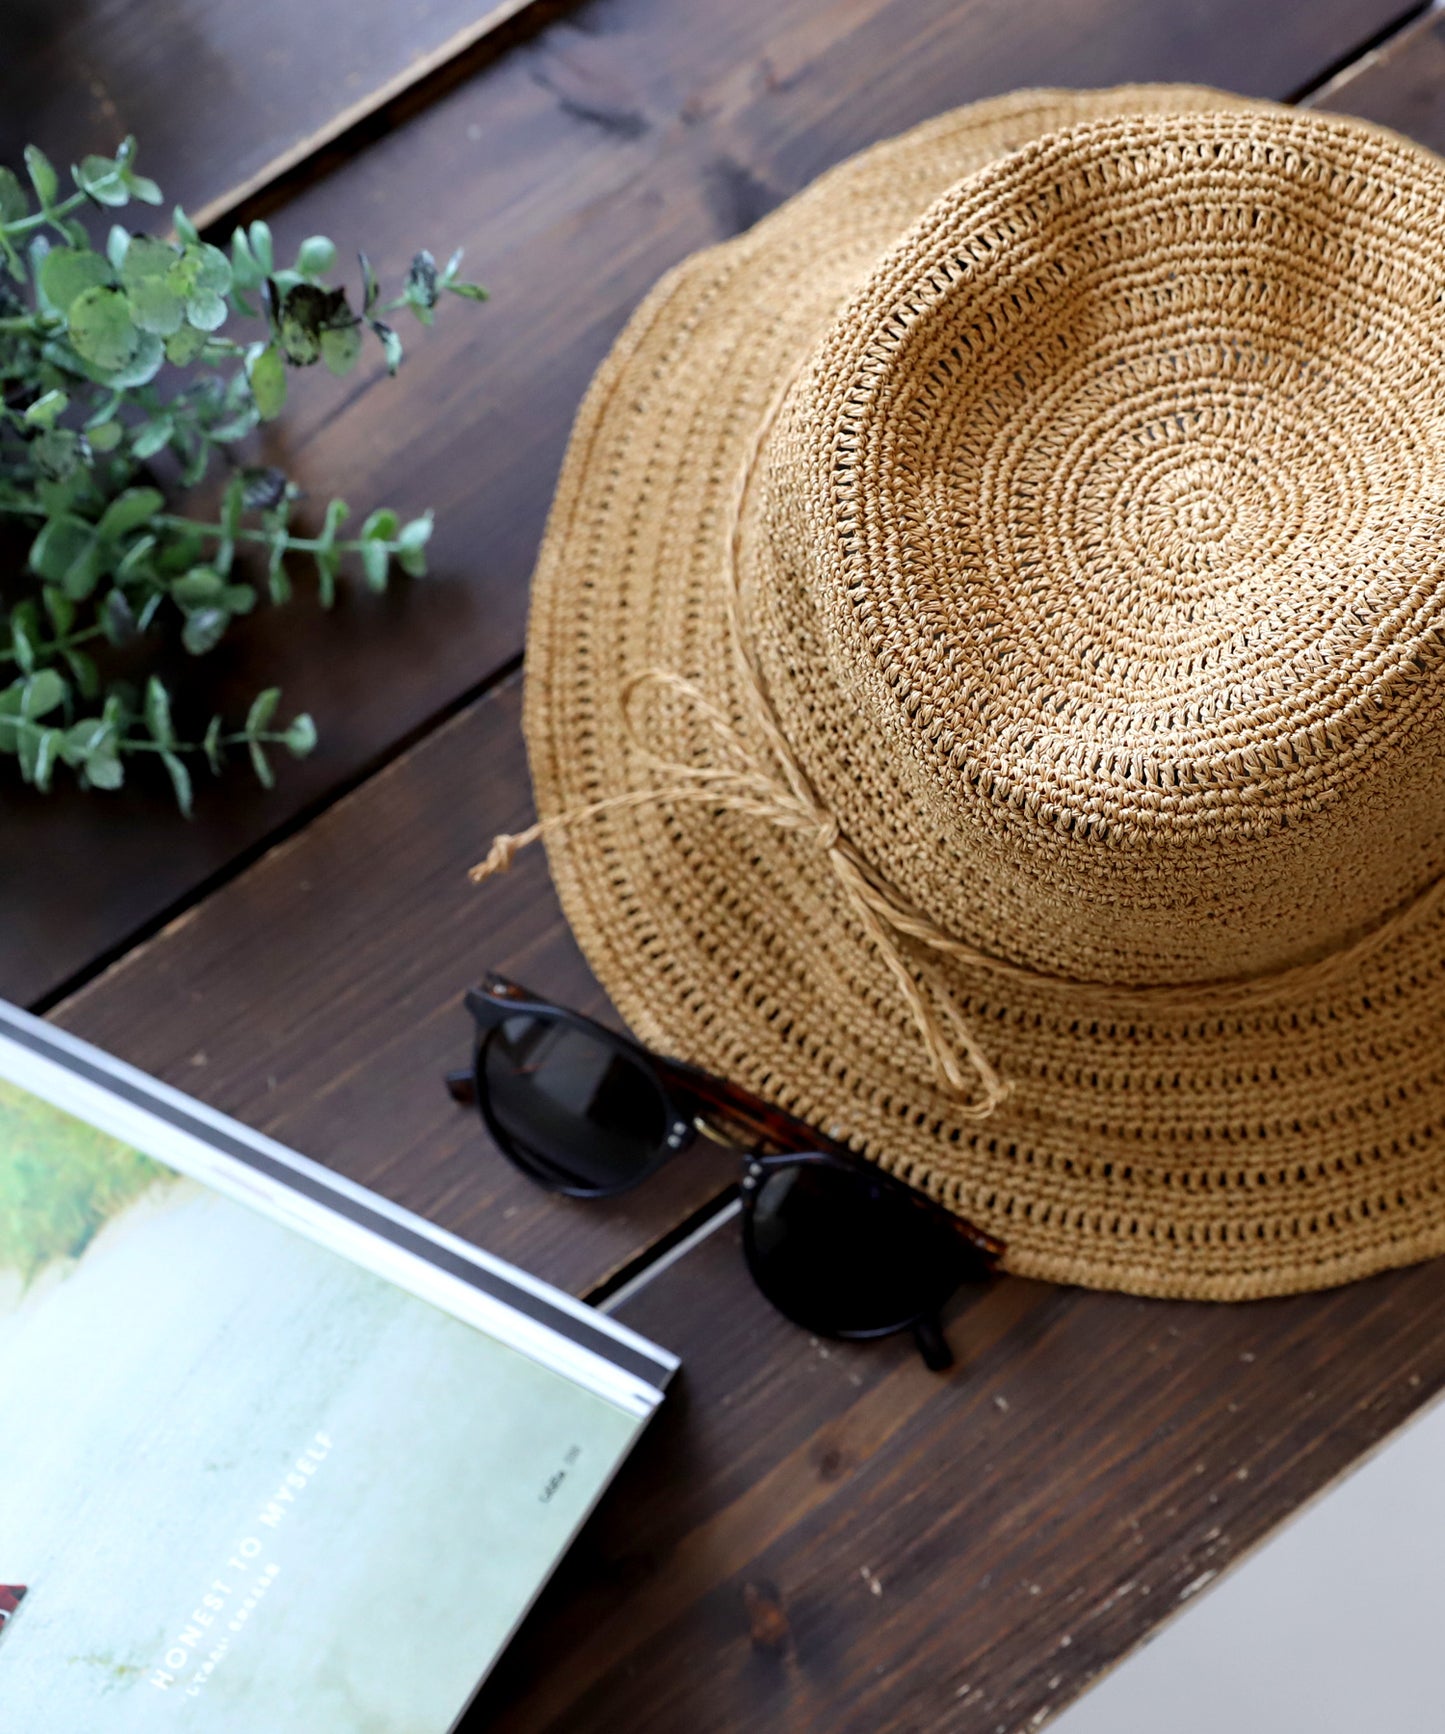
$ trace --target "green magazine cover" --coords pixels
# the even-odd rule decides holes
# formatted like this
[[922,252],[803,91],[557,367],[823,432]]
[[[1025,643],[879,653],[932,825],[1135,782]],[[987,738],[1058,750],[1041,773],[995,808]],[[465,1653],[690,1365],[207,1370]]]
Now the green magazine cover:
[[297,1156],[10,1008],[0,1008],[0,1407],[5,1439],[0,1489],[0,1730],[12,1734],[447,1734],[658,1402],[676,1361],[607,1319]]

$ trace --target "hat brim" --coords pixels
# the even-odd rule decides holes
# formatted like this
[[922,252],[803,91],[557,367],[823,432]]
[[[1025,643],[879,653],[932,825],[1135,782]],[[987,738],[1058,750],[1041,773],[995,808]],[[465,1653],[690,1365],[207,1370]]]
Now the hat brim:
[[[1142,1021],[1011,986],[1005,995],[957,970],[949,991],[1001,1057],[1017,1089],[985,1123],[970,1123],[939,1084],[888,968],[814,842],[753,816],[663,800],[612,809],[547,833],[548,858],[566,915],[597,976],[643,1041],[741,1082],[847,1142],[1006,1242],[1006,1268],[1027,1276],[1153,1295],[1237,1300],[1327,1286],[1445,1251],[1444,991],[1441,917],[1427,918],[1304,1002],[1298,994],[1229,1014]],[[550,820],[659,781],[629,743],[621,700],[631,681],[659,669],[692,682],[745,735],[751,725],[730,646],[723,582],[735,479],[772,399],[873,265],[944,191],[1016,147],[1071,125],[1115,115],[1241,107],[1241,99],[1191,86],[1141,86],[1094,92],[1029,91],[959,109],[840,165],[740,238],[691,257],[656,286],[600,369],[577,420],[535,576],[528,641],[525,725],[539,816]],[[704,755],[706,722],[682,717],[671,730]]]

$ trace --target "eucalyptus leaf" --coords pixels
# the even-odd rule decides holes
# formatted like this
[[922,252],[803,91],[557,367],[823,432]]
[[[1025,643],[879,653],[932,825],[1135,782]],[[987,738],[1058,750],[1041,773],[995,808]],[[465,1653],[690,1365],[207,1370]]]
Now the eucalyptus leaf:
[[41,206],[48,209],[55,202],[59,188],[58,174],[49,160],[39,148],[32,144],[25,147],[24,160]]
[[117,539],[146,524],[164,505],[164,496],[154,488],[141,487],[129,489],[119,495],[108,505],[97,526],[97,533],[104,538]]
[[345,326],[331,328],[322,332],[320,338],[321,359],[331,373],[338,376],[344,376],[351,371],[361,354],[363,343],[360,323],[356,322]]
[[167,338],[174,336],[186,322],[189,305],[175,294],[163,278],[146,278],[128,287],[126,295],[132,321],[139,330]]
[[92,286],[80,293],[69,308],[69,333],[72,344],[84,359],[109,372],[121,371],[136,358],[141,346],[141,333],[136,330],[125,295],[114,287]]
[[[0,507],[32,536],[24,569],[9,574],[0,607],[0,653],[14,679],[0,678],[0,749],[16,774],[47,790],[63,768],[85,789],[119,790],[135,753],[161,758],[180,809],[191,811],[195,763],[223,771],[229,746],[244,744],[258,779],[271,786],[273,747],[300,758],[316,746],[316,724],[304,713],[276,733],[279,692],[266,687],[237,733],[208,705],[201,739],[156,672],[159,657],[180,648],[202,657],[265,596],[278,607],[291,599],[288,554],[310,552],[323,605],[331,606],[343,577],[380,590],[396,566],[423,572],[430,518],[401,523],[389,507],[370,512],[357,535],[343,539],[348,506],[329,500],[318,533],[290,529],[297,487],[273,464],[236,468],[218,510],[174,497],[206,482],[218,451],[282,412],[290,367],[322,363],[337,376],[356,368],[369,322],[393,371],[402,353],[384,309],[407,305],[427,323],[443,290],[464,294],[457,252],[439,272],[430,252],[416,253],[397,299],[385,304],[371,263],[361,255],[361,313],[328,280],[338,260],[330,238],[309,235],[284,269],[263,221],[235,232],[225,253],[205,240],[182,208],[175,206],[170,237],[83,211],[161,202],[160,188],[137,170],[136,141],[126,137],[113,156],[86,154],[72,170],[76,195],[64,191],[53,164],[33,146],[25,152],[31,187],[0,167],[0,360]],[[239,343],[221,331],[231,317],[260,320]]]
[[170,748],[176,743],[172,721],[169,693],[159,678],[153,675],[147,682],[144,704],[143,718],[153,740],[163,748]]
[[314,721],[308,713],[301,713],[295,717],[285,730],[283,738],[285,746],[293,757],[300,758],[308,756],[316,747],[318,736]]
[[285,405],[287,390],[286,369],[280,350],[273,345],[267,347],[250,366],[250,383],[257,411],[262,420],[271,420],[278,416]]
[[183,816],[190,817],[193,810],[193,793],[192,780],[188,769],[184,762],[174,751],[162,751],[160,755],[161,761],[170,778],[178,807]]
[[298,251],[297,270],[309,276],[324,276],[334,268],[337,256],[337,250],[333,242],[323,236],[312,236],[302,241]]
[[86,291],[110,282],[113,275],[108,261],[100,255],[66,246],[56,246],[47,253],[39,269],[38,280],[42,291],[59,314],[66,315],[78,297]]
[[0,167],[0,223],[13,223],[26,217],[29,212],[29,200],[18,178],[9,167]]
[[230,623],[230,616],[223,607],[203,607],[188,614],[182,632],[182,642],[187,653],[193,656],[205,655],[220,643]]

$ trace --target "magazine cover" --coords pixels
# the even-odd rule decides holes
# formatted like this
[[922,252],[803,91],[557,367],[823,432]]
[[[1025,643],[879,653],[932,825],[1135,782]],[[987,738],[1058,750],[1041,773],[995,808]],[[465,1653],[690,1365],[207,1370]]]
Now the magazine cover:
[[0,1712],[5,1734],[328,1734],[447,1734],[660,1398],[675,1359],[581,1305],[25,1015],[0,1007]]

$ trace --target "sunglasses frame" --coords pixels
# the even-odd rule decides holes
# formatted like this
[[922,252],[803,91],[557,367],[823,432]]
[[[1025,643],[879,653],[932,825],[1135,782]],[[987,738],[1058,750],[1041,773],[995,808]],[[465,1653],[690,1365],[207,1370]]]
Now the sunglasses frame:
[[[619,1196],[646,1181],[705,1134],[743,1153],[744,1169],[740,1187],[744,1251],[752,1278],[771,1305],[777,1306],[762,1275],[754,1235],[754,1205],[768,1177],[788,1168],[820,1164],[851,1174],[886,1193],[895,1204],[926,1218],[932,1232],[944,1225],[959,1241],[959,1280],[934,1308],[896,1323],[861,1329],[842,1329],[789,1312],[783,1314],[807,1330],[842,1340],[872,1340],[910,1329],[929,1368],[942,1372],[954,1362],[942,1332],[937,1312],[957,1288],[992,1273],[1005,1249],[1004,1244],[798,1119],[730,1081],[656,1053],[580,1013],[536,997],[497,974],[487,974],[481,987],[467,991],[464,1002],[476,1025],[472,1069],[447,1075],[448,1088],[456,1101],[476,1108],[499,1150],[530,1180],[559,1195],[588,1200]],[[654,1160],[616,1186],[605,1188],[568,1185],[515,1142],[495,1118],[485,1075],[486,1052],[492,1035],[504,1022],[525,1014],[584,1033],[632,1062],[654,1081],[665,1110],[665,1128]]]

